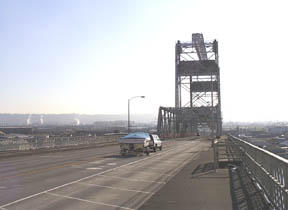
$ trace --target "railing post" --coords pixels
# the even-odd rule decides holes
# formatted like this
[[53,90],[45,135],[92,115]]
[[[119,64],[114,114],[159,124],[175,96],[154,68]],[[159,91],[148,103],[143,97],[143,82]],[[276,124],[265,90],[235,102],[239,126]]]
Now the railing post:
[[35,143],[36,147],[35,149],[38,149],[39,148],[38,143],[38,137],[36,135],[35,140],[36,145]]
[[217,146],[218,142],[217,140],[212,140],[212,144],[214,153],[214,169],[215,173],[218,167],[218,144]]

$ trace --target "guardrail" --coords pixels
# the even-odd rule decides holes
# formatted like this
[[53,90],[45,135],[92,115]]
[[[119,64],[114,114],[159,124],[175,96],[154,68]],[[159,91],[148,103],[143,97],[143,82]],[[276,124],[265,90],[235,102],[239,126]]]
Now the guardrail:
[[284,210],[288,210],[288,160],[254,145],[243,140],[233,136],[227,137],[235,144],[237,145],[242,153],[241,157],[243,165],[248,172],[264,192],[267,197],[275,209]]
[[4,139],[0,140],[0,152],[13,151],[24,151],[28,150],[47,149],[51,149],[55,148],[79,146],[105,144],[115,143],[119,141],[120,136],[115,136],[111,135],[111,136],[83,137],[85,136],[79,137],[51,137],[47,138],[44,136],[37,136],[33,138],[26,139],[22,138],[18,138]]

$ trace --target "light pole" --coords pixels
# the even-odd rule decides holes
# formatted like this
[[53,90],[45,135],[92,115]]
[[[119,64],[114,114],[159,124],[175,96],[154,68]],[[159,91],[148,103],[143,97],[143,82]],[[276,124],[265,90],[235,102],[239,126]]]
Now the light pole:
[[128,133],[130,133],[130,102],[132,99],[139,98],[145,98],[145,96],[135,96],[128,99]]

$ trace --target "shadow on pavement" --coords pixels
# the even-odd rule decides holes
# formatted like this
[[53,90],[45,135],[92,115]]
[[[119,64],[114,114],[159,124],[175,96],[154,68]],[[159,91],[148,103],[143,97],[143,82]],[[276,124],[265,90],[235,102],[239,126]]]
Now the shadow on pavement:
[[[193,176],[190,178],[203,178],[207,179],[224,178],[229,178],[230,182],[230,190],[232,201],[233,210],[256,210],[254,209],[268,210],[272,209],[271,207],[265,198],[261,190],[257,187],[255,181],[254,183],[248,174],[243,168],[240,163],[226,162],[220,162],[218,169],[227,169],[229,173],[229,176],[217,176],[217,172],[215,172],[214,167],[214,162],[208,162],[210,163],[201,164],[196,167],[191,174]],[[215,173],[214,176],[206,176],[204,175]]]
[[197,176],[203,174],[205,174],[209,172],[214,172],[214,165],[211,161],[210,163],[201,164],[196,167],[191,174],[193,176]]
[[241,167],[238,167],[234,168],[230,168],[229,172],[230,182],[230,189],[231,193],[233,210],[240,210],[245,209],[252,210],[256,209],[267,210],[273,209],[271,207],[264,197],[263,193],[261,191],[251,179],[245,170]]
[[[137,157],[140,155],[136,156],[138,155],[128,154],[127,154],[123,156],[124,155],[117,154],[119,155],[112,155],[104,156],[104,158],[110,158],[121,159],[119,158],[123,159],[128,158]],[[144,154],[139,157],[144,156],[142,157],[146,156],[145,157],[148,155]]]

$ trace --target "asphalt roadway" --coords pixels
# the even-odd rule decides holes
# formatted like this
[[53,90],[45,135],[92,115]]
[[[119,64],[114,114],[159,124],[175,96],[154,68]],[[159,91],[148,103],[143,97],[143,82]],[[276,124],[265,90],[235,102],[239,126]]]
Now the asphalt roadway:
[[23,210],[38,209],[99,209],[104,210],[119,209],[137,209],[154,194],[161,188],[190,161],[197,158],[202,148],[207,147],[207,141],[195,140],[172,140],[164,142],[163,150],[149,155],[121,157],[119,154],[119,147],[118,145],[95,148],[39,154],[6,158],[0,159],[0,209],[19,209]]

